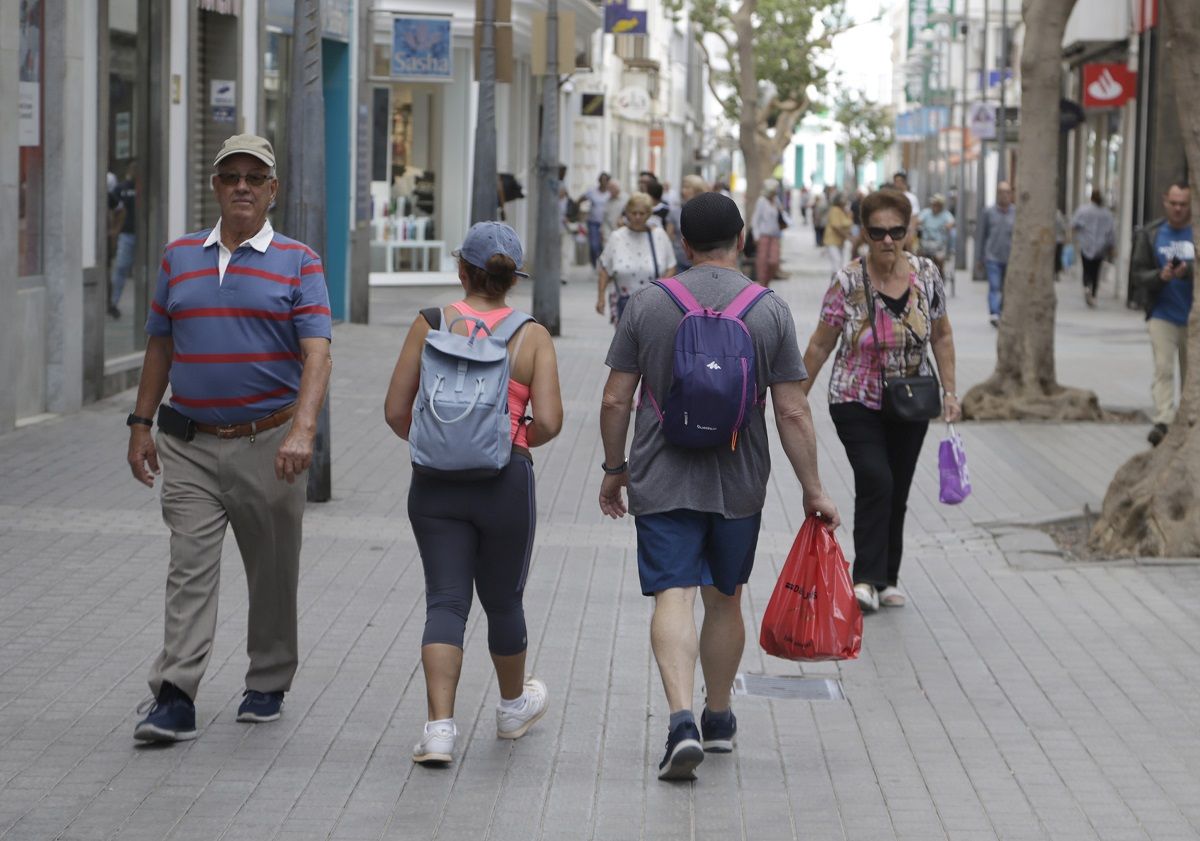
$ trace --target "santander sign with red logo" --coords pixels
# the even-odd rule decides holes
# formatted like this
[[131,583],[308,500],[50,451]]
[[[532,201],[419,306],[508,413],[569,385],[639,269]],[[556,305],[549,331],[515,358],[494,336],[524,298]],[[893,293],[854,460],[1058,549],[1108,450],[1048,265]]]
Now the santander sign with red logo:
[[1093,63],[1083,65],[1083,107],[1093,109],[1103,109],[1119,107],[1135,97],[1137,84],[1137,73],[1120,63]]

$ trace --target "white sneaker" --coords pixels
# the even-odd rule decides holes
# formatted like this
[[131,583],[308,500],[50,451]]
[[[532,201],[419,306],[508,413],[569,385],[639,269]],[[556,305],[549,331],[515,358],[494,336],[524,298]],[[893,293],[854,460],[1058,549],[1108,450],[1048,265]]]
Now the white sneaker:
[[873,612],[879,609],[879,596],[874,586],[866,583],[854,584],[854,592],[860,608],[864,612]]
[[881,605],[888,607],[901,607],[905,605],[907,600],[906,595],[898,586],[887,586],[879,594],[879,601]]
[[523,736],[546,711],[548,704],[547,690],[545,684],[536,678],[530,677],[525,680],[522,704],[518,709],[505,709],[498,705],[496,711],[498,739],[517,739]]
[[452,721],[448,722],[439,721],[426,723],[421,740],[414,746],[412,757],[414,763],[430,765],[443,765],[451,762],[457,731],[456,725]]

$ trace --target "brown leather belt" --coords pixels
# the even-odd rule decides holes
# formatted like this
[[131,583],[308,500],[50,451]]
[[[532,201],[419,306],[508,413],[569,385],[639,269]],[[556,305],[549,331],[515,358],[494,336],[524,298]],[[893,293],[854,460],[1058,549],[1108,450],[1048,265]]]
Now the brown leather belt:
[[215,426],[198,423],[194,424],[197,431],[224,439],[231,439],[249,436],[252,441],[256,434],[279,426],[288,421],[294,416],[296,409],[296,404],[294,403],[263,418],[248,423],[225,426]]

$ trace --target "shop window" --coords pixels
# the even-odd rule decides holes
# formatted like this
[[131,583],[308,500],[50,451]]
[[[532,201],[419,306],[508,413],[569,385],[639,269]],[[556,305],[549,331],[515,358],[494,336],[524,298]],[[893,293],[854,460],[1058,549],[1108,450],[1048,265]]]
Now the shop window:
[[106,297],[105,357],[112,358],[136,352],[143,346],[147,283],[146,255],[158,248],[148,249],[140,240],[146,233],[144,185],[145,181],[143,135],[146,124],[143,112],[147,74],[140,71],[145,54],[139,47],[139,35],[143,30],[145,0],[109,0],[108,13],[108,114],[108,158],[106,164],[107,198],[108,267]]
[[43,270],[44,170],[43,136],[44,46],[44,0],[21,0],[19,46],[19,192],[18,225],[18,276],[40,275]]

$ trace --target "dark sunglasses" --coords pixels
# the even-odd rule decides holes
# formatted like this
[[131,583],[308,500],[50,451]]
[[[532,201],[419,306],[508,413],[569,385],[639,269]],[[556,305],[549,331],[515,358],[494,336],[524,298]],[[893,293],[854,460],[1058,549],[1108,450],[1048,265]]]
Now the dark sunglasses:
[[881,241],[890,236],[893,241],[898,242],[905,238],[907,234],[907,228],[903,226],[899,226],[888,228],[870,226],[866,229],[869,237],[874,241]]
[[233,172],[222,172],[215,175],[222,185],[229,187],[234,187],[238,185],[240,181],[244,179],[248,186],[255,188],[261,187],[271,179],[271,176],[261,173],[250,173],[244,174]]

